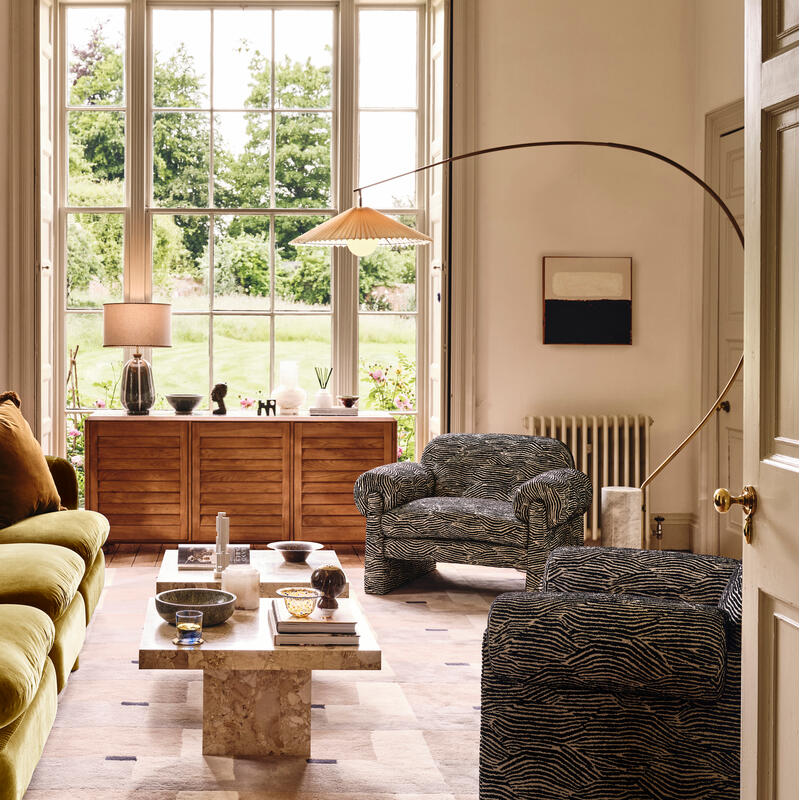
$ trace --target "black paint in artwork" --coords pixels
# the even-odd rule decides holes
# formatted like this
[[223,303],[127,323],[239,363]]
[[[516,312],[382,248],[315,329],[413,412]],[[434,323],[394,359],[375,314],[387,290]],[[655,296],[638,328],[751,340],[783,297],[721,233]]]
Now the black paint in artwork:
[[563,300],[545,299],[544,344],[631,344],[632,316],[632,300]]

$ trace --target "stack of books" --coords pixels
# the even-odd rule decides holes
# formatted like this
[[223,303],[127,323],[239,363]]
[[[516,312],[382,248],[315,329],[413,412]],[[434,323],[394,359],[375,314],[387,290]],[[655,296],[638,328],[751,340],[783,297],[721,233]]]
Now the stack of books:
[[[213,570],[215,566],[215,544],[178,544],[177,562],[178,570]],[[229,564],[250,564],[250,544],[229,544],[227,548]]]
[[310,407],[308,413],[312,416],[358,416],[358,408],[352,407],[335,406],[326,408]]
[[339,599],[339,607],[331,619],[323,619],[318,608],[308,617],[300,618],[290,615],[282,599],[273,599],[271,605],[271,618],[274,645],[344,646],[349,645],[358,645],[359,641],[357,626],[359,613],[353,600]]

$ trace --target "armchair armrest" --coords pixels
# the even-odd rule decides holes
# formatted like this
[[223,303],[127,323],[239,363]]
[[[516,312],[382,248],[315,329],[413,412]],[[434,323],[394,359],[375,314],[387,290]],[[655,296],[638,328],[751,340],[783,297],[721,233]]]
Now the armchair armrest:
[[555,549],[548,558],[541,587],[545,592],[573,592],[623,594],[656,597],[668,600],[717,605],[720,601],[730,580],[740,567],[739,562],[732,559],[678,552],[668,552],[602,547],[565,547]]
[[548,525],[550,528],[560,525],[576,516],[581,515],[589,508],[592,498],[592,487],[590,478],[576,469],[564,468],[544,472],[517,487],[512,494],[512,501],[515,516],[520,520],[528,523],[531,505],[535,503],[543,504]]
[[491,607],[485,642],[492,669],[499,677],[514,683],[536,683],[557,688],[668,696],[701,701],[717,699],[723,688],[726,664],[726,640],[723,614],[717,608],[662,601],[653,598],[591,594],[542,593],[506,593],[497,598]]
[[378,467],[360,475],[354,486],[354,498],[356,506],[362,515],[377,514],[390,510],[413,500],[431,496],[434,491],[434,477],[432,472],[422,465],[414,462],[399,462]]
[[46,460],[58,492],[62,507],[72,510],[78,509],[78,497],[79,493],[77,475],[73,465],[64,458],[52,456],[46,456]]

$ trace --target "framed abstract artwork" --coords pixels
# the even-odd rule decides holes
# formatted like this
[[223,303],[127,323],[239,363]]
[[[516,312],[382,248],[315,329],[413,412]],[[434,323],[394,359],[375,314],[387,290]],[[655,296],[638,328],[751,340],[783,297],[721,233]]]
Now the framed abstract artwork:
[[543,262],[543,344],[632,344],[632,257],[581,257],[545,256]]

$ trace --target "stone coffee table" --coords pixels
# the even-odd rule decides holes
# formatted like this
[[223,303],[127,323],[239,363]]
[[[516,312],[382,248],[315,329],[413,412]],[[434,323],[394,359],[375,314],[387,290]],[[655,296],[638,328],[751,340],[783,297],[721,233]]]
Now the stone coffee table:
[[[311,573],[319,566],[332,564],[342,568],[334,550],[320,550],[310,553],[306,563],[300,564],[285,563],[280,552],[266,549],[250,549],[251,565],[260,571],[260,597],[277,597],[276,589],[288,586],[309,586]],[[177,549],[165,551],[156,582],[156,593],[168,590],[182,588],[220,588],[221,581],[213,579],[213,570],[179,570],[177,566]],[[346,583],[340,597],[349,597],[349,583]]]
[[203,755],[241,757],[292,756],[306,757],[310,755],[311,670],[380,670],[381,651],[363,615],[358,624],[360,643],[356,646],[274,646],[269,616],[271,599],[262,599],[258,611],[236,611],[230,619],[221,625],[203,629],[204,644],[178,647],[172,643],[177,629],[160,618],[151,597],[148,604],[139,653],[139,669],[187,669],[203,671]]

